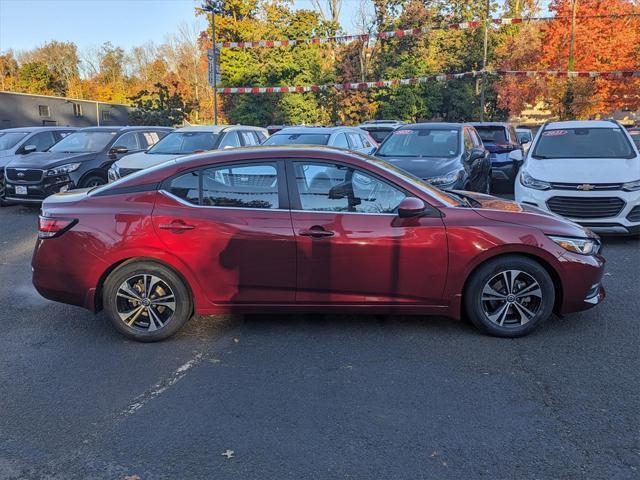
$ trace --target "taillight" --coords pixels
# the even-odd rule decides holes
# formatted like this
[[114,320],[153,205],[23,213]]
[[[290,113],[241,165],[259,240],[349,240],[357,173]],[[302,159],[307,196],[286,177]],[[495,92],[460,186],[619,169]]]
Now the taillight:
[[77,219],[63,218],[55,218],[39,216],[39,229],[38,234],[39,238],[46,239],[53,238],[61,235],[72,227],[77,223]]

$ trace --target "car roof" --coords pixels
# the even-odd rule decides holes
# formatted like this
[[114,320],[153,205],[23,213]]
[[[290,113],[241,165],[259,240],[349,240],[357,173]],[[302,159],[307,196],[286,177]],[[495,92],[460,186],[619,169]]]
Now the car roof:
[[61,130],[65,131],[74,130],[78,130],[78,127],[71,127],[49,126],[50,127],[44,126],[39,126],[35,127],[19,127],[3,129],[0,130],[0,134],[4,133],[13,132],[22,132],[29,133],[41,131],[52,131]]
[[420,123],[406,124],[399,127],[398,130],[403,129],[426,129],[433,128],[458,129],[465,125],[464,123],[448,122],[422,122]]
[[204,132],[219,133],[224,131],[243,130],[265,131],[267,130],[261,127],[242,125],[194,125],[192,126],[182,127],[177,129],[176,131],[183,132]]
[[275,135],[286,134],[300,134],[304,133],[321,134],[326,134],[330,135],[337,132],[342,131],[346,131],[363,132],[360,128],[356,127],[338,126],[325,127],[309,126],[301,126],[297,127],[286,127],[279,131],[273,134]]
[[175,130],[171,127],[161,126],[95,126],[93,127],[88,127],[77,130],[80,131],[94,131],[99,132],[101,131],[112,132],[116,131],[117,132],[136,131],[143,130],[159,130],[170,131]]
[[576,128],[621,128],[619,124],[615,122],[608,120],[573,120],[571,121],[563,121],[551,122],[547,123],[544,127],[545,130],[550,129],[558,129],[567,128],[571,129]]
[[469,122],[469,124],[475,127],[481,127],[485,126],[490,127],[509,127],[513,126],[510,123],[506,122]]

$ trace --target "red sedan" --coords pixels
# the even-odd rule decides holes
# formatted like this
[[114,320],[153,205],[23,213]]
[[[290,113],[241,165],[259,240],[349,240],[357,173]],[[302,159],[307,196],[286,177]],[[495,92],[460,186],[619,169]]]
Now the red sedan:
[[116,328],[126,336],[142,341],[156,341],[174,334],[194,313],[203,315],[230,312],[347,312],[466,316],[478,327],[493,335],[512,337],[526,334],[554,312],[562,314],[584,310],[600,303],[605,296],[601,283],[604,265],[598,237],[585,228],[535,208],[486,195],[441,191],[386,163],[368,156],[321,147],[257,147],[183,157],[124,178],[109,185],[53,195],[44,201],[32,266],[34,286],[44,297],[96,311],[104,309]]

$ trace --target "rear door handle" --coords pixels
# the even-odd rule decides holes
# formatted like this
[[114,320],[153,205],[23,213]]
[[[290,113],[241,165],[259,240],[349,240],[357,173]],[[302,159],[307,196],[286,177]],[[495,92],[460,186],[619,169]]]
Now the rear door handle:
[[299,232],[299,235],[304,236],[309,236],[313,238],[320,238],[329,237],[334,235],[334,231],[328,231],[321,227],[312,227],[307,230],[303,230]]
[[196,229],[194,225],[187,224],[180,220],[175,220],[168,224],[160,224],[159,227],[160,229],[172,231],[174,233],[181,233],[184,231]]

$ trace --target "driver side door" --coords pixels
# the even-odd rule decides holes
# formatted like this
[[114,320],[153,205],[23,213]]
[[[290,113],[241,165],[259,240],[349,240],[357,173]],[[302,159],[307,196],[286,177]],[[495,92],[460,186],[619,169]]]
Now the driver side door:
[[296,302],[318,304],[421,304],[440,305],[447,271],[447,249],[445,228],[438,211],[434,209],[423,217],[401,218],[396,214],[397,206],[408,195],[403,189],[370,172],[336,162],[300,159],[287,161],[287,176],[292,208],[292,220],[296,244],[297,268]]

